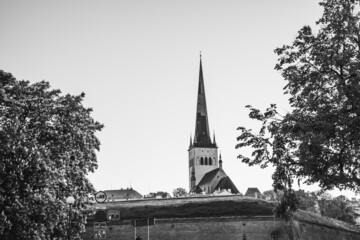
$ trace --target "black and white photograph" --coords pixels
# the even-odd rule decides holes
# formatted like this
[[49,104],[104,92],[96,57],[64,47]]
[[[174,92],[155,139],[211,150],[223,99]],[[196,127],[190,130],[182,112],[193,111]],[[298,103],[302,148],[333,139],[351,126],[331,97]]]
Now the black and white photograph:
[[360,240],[360,0],[95,0],[0,0],[0,240],[95,240],[99,239],[120,240],[341,240]]

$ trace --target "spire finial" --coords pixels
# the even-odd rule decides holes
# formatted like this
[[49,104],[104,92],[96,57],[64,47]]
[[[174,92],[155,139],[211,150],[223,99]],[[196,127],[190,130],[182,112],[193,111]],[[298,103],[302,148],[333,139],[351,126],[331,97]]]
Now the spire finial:
[[200,50],[200,60],[202,57],[202,52]]

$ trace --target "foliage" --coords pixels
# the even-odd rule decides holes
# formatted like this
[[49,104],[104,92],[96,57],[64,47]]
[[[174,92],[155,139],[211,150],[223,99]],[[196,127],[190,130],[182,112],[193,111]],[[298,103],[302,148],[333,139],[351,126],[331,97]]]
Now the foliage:
[[292,111],[283,116],[279,114],[275,104],[271,104],[265,112],[261,112],[257,109],[247,106],[250,110],[249,117],[260,121],[263,125],[257,134],[250,130],[243,127],[237,129],[241,131],[236,148],[247,147],[253,147],[252,159],[242,155],[238,156],[242,161],[250,165],[260,165],[261,167],[274,166],[273,183],[274,189],[284,191],[284,199],[280,200],[279,216],[291,214],[291,209],[298,208],[299,200],[294,195],[292,188],[294,178],[307,184],[318,183],[323,190],[329,190],[335,188],[352,190],[356,192],[360,191],[360,128],[360,29],[359,0],[324,0],[320,4],[324,9],[323,15],[317,23],[319,29],[316,35],[309,26],[305,26],[301,29],[292,45],[286,45],[276,49],[275,53],[279,56],[275,69],[281,72],[287,83],[283,90],[290,96],[289,101]]
[[158,197],[165,198],[169,198],[171,197],[169,193],[162,191],[157,191],[159,192],[154,193],[156,192],[150,192],[148,195],[149,197],[154,198]]
[[262,193],[265,198],[270,198],[267,200],[274,201],[278,199],[281,198],[282,193],[281,191],[277,191],[277,192],[276,194],[274,190],[267,190]]
[[315,213],[320,213],[318,208],[317,201],[317,194],[313,192],[306,192],[303,190],[298,190],[300,191],[296,191],[296,193],[299,199],[299,209],[305,210],[308,211]]
[[348,200],[344,201],[338,198],[334,198],[329,200],[323,199],[319,200],[318,202],[320,210],[322,216],[325,216],[340,220],[346,222],[353,224],[355,224],[356,214],[354,208],[350,205]]
[[0,71],[0,228],[0,239],[51,239],[55,237],[62,237],[68,233],[69,208],[65,201],[68,196],[72,196],[76,199],[72,207],[71,222],[74,237],[83,229],[87,211],[84,202],[87,195],[95,190],[86,177],[88,171],[93,172],[97,167],[95,150],[99,150],[100,143],[94,133],[101,130],[103,126],[91,118],[90,114],[92,110],[81,105],[85,94],[77,96],[68,95],[62,96],[59,90],[51,90],[49,83],[44,81],[32,84],[27,81],[18,81],[11,74]]
[[181,188],[177,188],[173,190],[173,196],[176,198],[182,197],[186,196],[187,193],[185,189],[180,187]]
[[355,224],[357,215],[356,215],[354,207],[352,206],[347,198],[343,196],[339,196],[333,199],[330,194],[324,193],[319,196],[319,201],[317,197],[320,193],[309,192],[305,193],[304,191],[296,191],[297,194],[300,200],[300,204],[299,209],[300,209],[320,214],[323,216],[332,218],[346,222],[351,224]]

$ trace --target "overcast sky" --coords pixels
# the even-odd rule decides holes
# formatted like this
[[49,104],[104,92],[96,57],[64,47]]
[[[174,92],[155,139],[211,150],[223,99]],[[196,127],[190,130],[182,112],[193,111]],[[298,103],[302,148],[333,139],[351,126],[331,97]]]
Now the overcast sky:
[[224,169],[242,193],[249,187],[258,187],[260,191],[271,189],[271,176],[273,169],[262,169],[245,165],[237,157],[240,153],[249,154],[246,150],[235,150],[238,125],[256,129],[259,125],[248,118],[247,104],[264,110],[271,103],[277,103],[281,113],[290,110],[282,89],[285,84],[280,74],[273,69],[277,58],[272,50],[285,44],[291,44],[300,28],[305,25],[315,26],[315,21],[320,18],[322,11],[316,0],[236,0],[232,1],[198,0],[164,0],[62,1],[28,1],[0,0],[0,69],[12,73],[16,78],[35,82],[43,80],[49,81],[52,87],[71,94],[86,93],[85,106],[94,108],[93,117],[106,126],[98,135],[102,145],[98,157],[99,169],[89,177],[97,190],[125,188],[131,186],[143,195],[153,191],[171,191],[178,187],[188,188],[188,150],[190,134],[194,134],[199,64],[199,51],[203,56],[203,66],[210,130],[215,131],[217,143],[223,158]]

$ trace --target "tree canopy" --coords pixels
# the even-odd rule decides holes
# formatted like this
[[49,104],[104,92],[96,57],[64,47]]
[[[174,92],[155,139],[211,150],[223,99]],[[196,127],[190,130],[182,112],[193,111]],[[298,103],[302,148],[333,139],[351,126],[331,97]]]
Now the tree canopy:
[[180,187],[173,190],[173,196],[176,197],[174,198],[185,197],[187,193],[185,189]]
[[68,233],[69,207],[65,200],[68,196],[72,196],[76,199],[72,206],[71,221],[72,236],[76,236],[84,226],[87,208],[84,204],[89,193],[94,193],[94,188],[86,177],[89,172],[93,172],[97,167],[96,150],[99,150],[100,143],[94,134],[102,129],[103,125],[97,122],[90,116],[92,109],[83,107],[82,102],[85,95],[74,96],[69,94],[61,95],[60,90],[51,90],[48,82],[44,81],[32,84],[28,81],[18,81],[9,73],[0,70],[0,239],[50,239],[54,237],[62,237]]
[[154,198],[158,197],[165,198],[170,198],[170,194],[167,192],[163,191],[159,191],[157,192],[150,192],[148,195],[149,197]]
[[356,224],[356,218],[358,217],[352,204],[347,198],[343,196],[339,196],[334,198],[326,194],[322,194],[323,196],[319,195],[319,200],[317,196],[320,194],[313,192],[305,192],[300,190],[296,192],[300,198],[300,202],[299,209],[305,210],[319,214],[323,216],[332,218],[346,222],[352,224]]
[[258,133],[244,127],[239,127],[240,134],[236,148],[249,146],[253,148],[252,158],[241,155],[238,157],[250,165],[260,165],[264,167],[271,165],[275,167],[273,178],[275,190],[279,189],[284,191],[284,196],[281,200],[277,210],[277,214],[289,213],[298,208],[298,200],[294,194],[292,187],[294,179],[307,184],[317,183],[324,190],[329,190],[335,188],[352,190],[360,193],[360,127],[360,29],[359,0],[324,0],[319,3],[324,9],[322,17],[316,22],[318,29],[315,34],[310,26],[305,26],[299,30],[297,37],[291,45],[285,45],[276,49],[275,53],[279,56],[275,69],[281,73],[286,82],[284,90],[289,96],[291,111],[282,115],[278,112],[275,104],[271,104],[269,108],[264,112],[249,106],[250,112],[249,117],[260,121],[263,125]]

